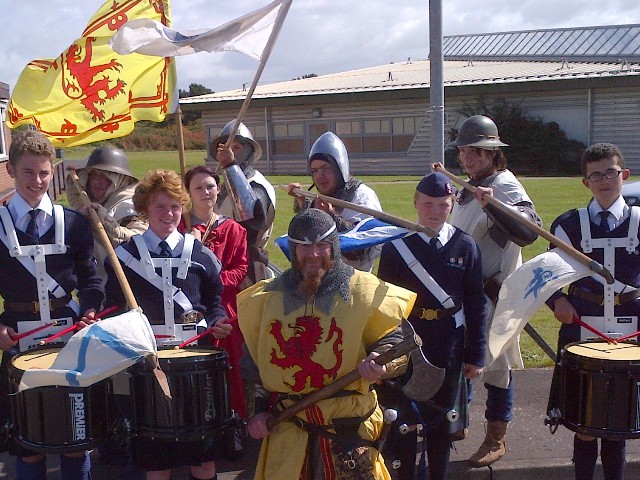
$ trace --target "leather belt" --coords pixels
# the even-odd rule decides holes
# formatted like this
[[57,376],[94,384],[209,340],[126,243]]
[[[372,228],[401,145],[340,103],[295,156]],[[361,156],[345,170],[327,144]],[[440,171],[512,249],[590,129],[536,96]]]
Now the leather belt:
[[[36,314],[40,312],[40,305],[38,301],[26,302],[13,302],[4,300],[4,310],[9,312],[28,313],[32,313]],[[57,298],[53,298],[49,300],[49,309],[52,311],[67,305],[71,299],[71,295],[66,295],[65,297]]]
[[[602,306],[604,301],[604,295],[595,293],[583,288],[571,284],[568,291],[569,294],[598,305]],[[640,290],[636,289],[631,291],[615,295],[614,300],[614,305],[621,305],[635,300],[640,297]]]
[[191,312],[181,315],[176,319],[175,324],[182,324],[197,323],[205,317],[201,312],[195,311],[191,311]]
[[443,309],[428,309],[422,308],[419,318],[430,321],[433,320],[439,320],[443,318],[449,317],[453,315],[458,312],[462,308],[459,306],[454,306],[454,307]]

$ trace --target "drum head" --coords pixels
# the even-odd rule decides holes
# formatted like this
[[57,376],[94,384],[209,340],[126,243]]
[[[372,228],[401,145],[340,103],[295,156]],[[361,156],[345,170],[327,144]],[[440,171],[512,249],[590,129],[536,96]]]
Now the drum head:
[[36,348],[20,353],[12,358],[11,362],[13,367],[24,372],[31,369],[46,369],[51,368],[57,357],[62,347],[45,346]]

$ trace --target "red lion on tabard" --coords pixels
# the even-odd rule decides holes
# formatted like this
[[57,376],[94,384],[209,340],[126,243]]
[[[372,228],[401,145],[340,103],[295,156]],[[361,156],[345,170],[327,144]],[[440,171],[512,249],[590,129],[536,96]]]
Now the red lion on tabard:
[[319,318],[314,316],[296,317],[296,324],[289,327],[294,329],[295,335],[285,340],[282,334],[282,323],[276,319],[271,326],[270,332],[275,339],[281,352],[282,356],[273,348],[271,352],[271,362],[275,365],[284,368],[298,367],[300,369],[294,374],[295,384],[285,383],[295,392],[300,392],[306,387],[308,379],[311,387],[318,389],[325,385],[325,377],[335,379],[342,362],[342,347],[343,332],[336,324],[335,318],[332,318],[330,328],[324,343],[329,343],[336,333],[336,337],[333,343],[333,351],[335,355],[336,361],[333,367],[326,369],[311,358],[322,341],[323,328],[319,325]]
[[65,56],[66,68],[74,80],[63,81],[63,87],[65,92],[69,97],[78,99],[91,114],[94,122],[105,120],[105,114],[103,110],[98,109],[96,105],[103,105],[109,100],[124,92],[125,82],[118,78],[114,86],[110,87],[110,78],[106,75],[96,78],[101,73],[107,70],[114,70],[118,73],[122,65],[113,58],[107,63],[96,65],[91,65],[93,51],[92,47],[95,37],[85,37],[84,58],[82,58],[82,48],[75,43],[70,46]]

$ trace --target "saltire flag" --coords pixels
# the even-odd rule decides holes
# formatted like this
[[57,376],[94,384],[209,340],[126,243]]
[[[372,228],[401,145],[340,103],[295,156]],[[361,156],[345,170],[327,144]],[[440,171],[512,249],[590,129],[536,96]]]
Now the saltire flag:
[[588,276],[592,273],[585,265],[557,248],[535,257],[522,265],[506,278],[501,287],[489,334],[488,345],[488,365],[505,352],[515,341],[527,323],[534,314],[554,292],[575,281]]
[[87,387],[122,371],[148,355],[157,355],[155,338],[149,322],[140,309],[135,309],[121,315],[101,320],[80,330],[71,337],[69,341],[59,352],[52,366],[48,368],[25,370],[19,386],[19,391],[34,387],[53,385],[73,387]]
[[116,54],[109,45],[109,41],[118,29],[129,20],[139,18],[151,18],[165,25],[170,25],[169,0],[129,0],[119,1],[107,0],[93,16],[79,38],[55,59],[38,59],[29,63],[22,72],[16,84],[7,108],[7,124],[11,129],[23,124],[33,124],[38,130],[47,135],[55,146],[65,147],[112,139],[130,134],[136,121],[145,120],[158,122],[164,120],[167,114],[173,113],[178,105],[174,59],[136,55],[124,56]]
[[[386,223],[374,218],[369,217],[364,219],[359,222],[350,230],[339,234],[340,247],[342,253],[373,247],[415,233],[413,231]],[[288,259],[291,260],[287,235],[283,235],[274,241],[280,248]]]
[[[121,54],[135,53],[165,57],[187,55],[203,51],[209,52],[234,51],[246,54],[258,61],[261,60],[265,47],[274,28],[279,28],[287,12],[292,0],[277,0],[268,5],[216,28],[193,30],[174,30],[151,18],[131,20],[121,27],[111,41],[112,49]],[[277,22],[279,15],[281,20]]]

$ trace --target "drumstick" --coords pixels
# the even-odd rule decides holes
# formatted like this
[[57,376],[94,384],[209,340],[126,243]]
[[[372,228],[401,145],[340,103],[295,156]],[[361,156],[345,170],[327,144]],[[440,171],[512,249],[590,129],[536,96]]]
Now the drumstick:
[[164,338],[174,338],[174,336],[173,335],[161,334],[154,334],[154,337],[157,338],[161,339]]
[[626,335],[616,339],[616,342],[620,342],[638,336],[640,336],[640,331],[638,331],[631,334]]
[[49,323],[48,323],[35,328],[26,332],[24,332],[14,336],[10,336],[11,341],[18,341],[23,338],[38,332],[42,330],[58,324],[58,321],[54,321]]
[[205,336],[209,334],[213,331],[213,327],[210,327],[206,329],[206,330],[199,334],[174,347],[174,349],[178,349],[183,348],[189,344],[196,341]]
[[[53,340],[80,328],[77,323],[39,342],[40,345],[43,345]],[[115,311],[119,308],[116,304],[112,306],[107,308],[96,314],[94,318],[99,319]]]
[[615,344],[618,342],[614,339],[610,337],[593,327],[582,321],[579,317],[575,316],[574,316],[572,320],[579,325],[583,327],[602,338],[606,340],[607,342]]

